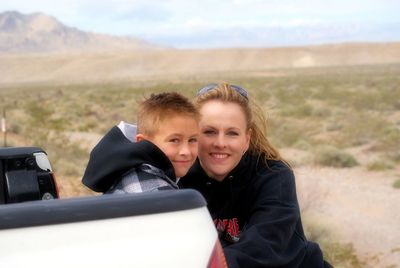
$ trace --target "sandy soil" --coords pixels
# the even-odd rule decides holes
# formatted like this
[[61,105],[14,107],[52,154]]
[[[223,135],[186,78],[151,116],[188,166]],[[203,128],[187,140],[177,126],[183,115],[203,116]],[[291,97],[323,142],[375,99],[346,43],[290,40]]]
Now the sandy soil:
[[295,169],[300,204],[304,209],[305,217],[311,217],[329,229],[336,239],[345,243],[352,243],[357,253],[362,260],[366,261],[366,267],[400,267],[400,189],[395,189],[392,185],[395,180],[400,178],[400,167],[388,171],[374,172],[368,171],[362,166],[349,169],[336,169],[332,168],[303,166]]

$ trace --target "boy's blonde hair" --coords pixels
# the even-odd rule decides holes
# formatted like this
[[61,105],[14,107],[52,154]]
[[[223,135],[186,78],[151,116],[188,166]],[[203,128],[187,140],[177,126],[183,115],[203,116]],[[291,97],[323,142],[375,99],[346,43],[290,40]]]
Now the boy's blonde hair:
[[139,104],[137,115],[137,133],[143,134],[148,136],[153,137],[160,127],[164,120],[170,118],[174,116],[187,116],[191,117],[198,122],[199,114],[196,108],[190,100],[181,94],[176,92],[165,92],[163,93],[155,94],[151,94],[151,96]]

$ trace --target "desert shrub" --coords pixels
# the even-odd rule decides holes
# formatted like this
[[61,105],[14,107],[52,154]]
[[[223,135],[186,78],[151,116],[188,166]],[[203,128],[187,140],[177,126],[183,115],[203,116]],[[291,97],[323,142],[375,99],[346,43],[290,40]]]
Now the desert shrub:
[[333,112],[329,109],[325,107],[313,107],[312,112],[312,116],[318,117],[325,118],[329,117],[332,113]]
[[364,267],[363,261],[358,257],[352,244],[350,243],[342,243],[332,238],[332,233],[329,232],[327,228],[315,223],[315,221],[311,221],[306,216],[304,223],[304,228],[306,236],[308,240],[317,242],[321,248],[323,252],[324,259],[330,263],[333,267],[350,268],[359,268]]
[[343,125],[342,123],[338,122],[327,122],[326,125],[325,130],[328,131],[337,131],[342,130],[344,126]]
[[296,142],[304,136],[304,132],[295,124],[290,122],[285,122],[282,120],[278,120],[274,119],[276,120],[270,120],[269,122],[269,126],[271,137],[272,142],[273,140],[273,144],[275,144],[279,147],[289,147],[293,146]]
[[390,163],[389,163],[386,161],[376,160],[378,161],[374,161],[367,164],[367,169],[371,171],[380,171],[389,169],[393,169],[393,165]]
[[98,125],[96,121],[97,120],[87,119],[86,121],[81,123],[77,128],[78,131],[88,132],[89,131],[93,131]]
[[389,151],[388,153],[388,150],[385,154],[388,158],[389,159],[394,162],[396,163],[400,163],[400,153],[397,149],[397,151],[393,150],[394,151]]
[[352,244],[350,243],[344,244],[336,242],[326,242],[320,245],[324,250],[324,258],[331,264],[335,267],[350,268],[360,268],[365,266],[363,262],[359,258],[356,254]]
[[393,184],[393,188],[400,189],[400,179],[397,179]]
[[372,140],[382,140],[388,135],[384,133],[387,127],[387,123],[381,117],[377,116],[373,116],[361,113],[358,111],[353,111],[346,119],[346,125],[343,129],[342,144],[348,146],[358,146],[367,143]]
[[11,123],[8,127],[8,130],[7,131],[17,134],[19,134],[21,131],[21,126],[15,123]]
[[294,145],[293,143],[293,147],[295,147],[295,148],[307,151],[311,151],[311,150],[313,146],[308,140],[304,139],[298,139]]
[[393,103],[393,108],[397,110],[400,110],[400,100],[398,100]]
[[400,143],[400,131],[398,127],[394,126],[390,126],[384,129],[384,138],[381,142],[385,150],[385,151],[392,152],[399,152],[398,147]]
[[394,126],[388,126],[383,130],[382,135],[379,139],[375,139],[377,140],[376,144],[373,148],[375,152],[383,152],[383,154],[386,158],[388,160],[396,163],[400,163],[400,152],[398,149],[400,142],[400,130],[396,129],[396,127]]
[[33,101],[28,104],[26,108],[27,112],[30,116],[31,117],[32,123],[37,124],[42,126],[43,125],[47,122],[53,113],[53,111],[49,108],[51,107],[46,106],[35,101]]
[[366,110],[375,108],[375,109],[380,106],[379,98],[376,97],[380,94],[374,90],[373,91],[370,87],[369,91],[365,90],[365,88],[359,87],[355,94],[349,94],[349,95],[346,99],[346,103],[347,103],[352,107],[359,111],[362,110]]
[[1,146],[7,147],[11,147],[18,146],[17,142],[16,142],[13,140],[9,138],[5,139],[4,136],[2,139]]
[[55,130],[60,131],[67,129],[69,125],[69,122],[63,118],[56,118],[48,120],[48,128]]
[[306,117],[311,116],[313,111],[313,107],[310,104],[306,103],[299,103],[301,104],[287,106],[281,109],[281,115],[283,116],[302,117]]
[[328,146],[322,146],[317,149],[314,156],[314,162],[319,165],[326,166],[341,168],[347,167],[351,167],[355,166],[359,164],[355,158],[351,155],[342,150],[340,150],[334,147]]
[[57,175],[57,177],[70,176],[82,176],[83,172],[83,167],[80,166],[75,163],[71,162],[69,158],[65,159],[61,158],[56,161],[55,162],[55,166],[54,171]]

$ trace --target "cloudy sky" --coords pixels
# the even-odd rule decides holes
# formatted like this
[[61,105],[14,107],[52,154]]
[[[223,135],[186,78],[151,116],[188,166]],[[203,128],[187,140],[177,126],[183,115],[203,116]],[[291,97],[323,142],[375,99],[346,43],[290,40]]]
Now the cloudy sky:
[[78,28],[82,30],[94,32],[137,37],[155,43],[180,48],[241,47],[253,47],[286,46],[357,41],[400,41],[400,0],[201,0],[197,1],[185,0],[30,0],[1,0],[0,5],[0,12],[13,10],[25,13],[41,12],[55,17],[65,25]]

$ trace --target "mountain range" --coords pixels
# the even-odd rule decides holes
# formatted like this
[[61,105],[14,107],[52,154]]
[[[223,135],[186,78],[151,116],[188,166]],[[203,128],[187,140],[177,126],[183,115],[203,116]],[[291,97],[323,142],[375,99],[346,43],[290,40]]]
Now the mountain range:
[[161,47],[137,38],[129,37],[119,37],[82,31],[76,28],[66,26],[55,18],[41,13],[23,14],[16,11],[7,11],[0,14],[0,52],[10,53],[57,52],[108,51],[112,50],[119,51],[124,51],[146,49],[157,49]]
[[67,83],[100,82],[105,81],[170,79],[201,76],[205,75],[226,77],[242,73],[258,76],[269,76],[273,70],[277,71],[287,68],[317,68],[331,66],[347,66],[381,64],[400,64],[400,42],[352,43],[339,43],[309,46],[287,47],[239,48],[189,49],[174,49],[149,43],[144,40],[128,37],[121,37],[87,32],[71,27],[65,26],[55,18],[39,13],[25,15],[18,12],[13,11],[0,14],[0,89],[3,85],[33,83]]

